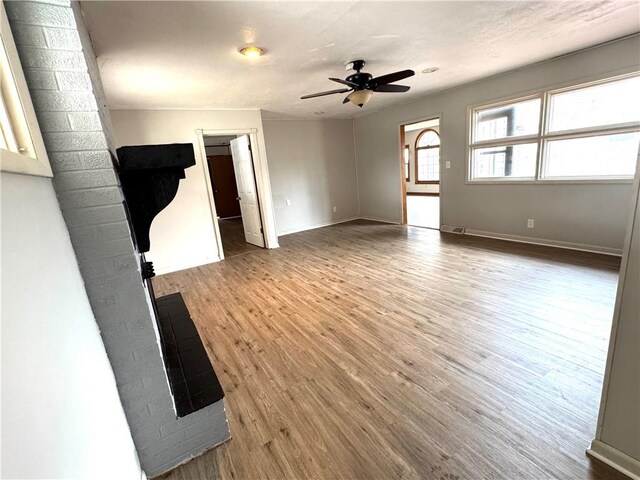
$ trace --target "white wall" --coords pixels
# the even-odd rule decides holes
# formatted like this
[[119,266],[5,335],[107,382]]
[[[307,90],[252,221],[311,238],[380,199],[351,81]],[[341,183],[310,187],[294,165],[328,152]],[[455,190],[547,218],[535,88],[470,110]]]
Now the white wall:
[[[193,267],[213,262],[219,259],[209,201],[205,172],[196,130],[235,130],[257,129],[257,154],[266,160],[261,113],[257,110],[227,111],[139,110],[112,110],[111,115],[118,146],[169,143],[193,143],[196,155],[196,165],[185,170],[186,178],[181,180],[176,198],[154,219],[150,232],[151,248],[147,256],[154,264],[156,272],[160,274]],[[264,230],[273,247],[277,245],[276,233]],[[272,205],[267,202],[264,206],[273,218]]]
[[117,392],[115,381],[83,284],[69,238],[50,179],[5,173],[0,173],[1,194],[2,328],[1,352],[2,358],[2,478],[140,479],[141,473],[136,452]]
[[[629,239],[625,249],[617,295],[601,407],[596,438],[592,445],[592,450],[607,460],[623,467],[640,477],[640,195],[637,182],[632,213],[629,223]],[[640,170],[640,155],[637,166]]]
[[[353,126],[352,120],[264,120],[264,132],[268,157],[277,228],[280,235],[356,217],[359,213],[356,178]],[[286,200],[290,200],[291,206],[286,205]],[[337,212],[332,212],[335,205]]]
[[[442,169],[441,184],[442,218],[440,223],[464,226],[468,229],[501,234],[552,240],[579,246],[590,246],[618,251],[622,248],[632,184],[550,185],[465,185],[467,109],[470,105],[525,93],[565,83],[576,83],[606,77],[626,69],[640,69],[640,43],[638,35],[620,41],[484,80],[371,114],[355,120],[357,168],[361,215],[396,222],[401,222],[401,174],[398,167],[399,124],[442,113],[441,161],[451,161],[451,169]],[[535,218],[535,230],[526,228],[527,218]]]

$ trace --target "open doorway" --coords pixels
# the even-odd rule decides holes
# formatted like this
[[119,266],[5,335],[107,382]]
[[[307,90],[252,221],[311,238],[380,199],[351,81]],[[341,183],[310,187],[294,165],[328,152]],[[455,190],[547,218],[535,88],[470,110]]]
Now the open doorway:
[[208,180],[213,200],[218,228],[220,256],[222,258],[251,252],[265,247],[264,230],[257,191],[250,136],[245,134],[221,135],[205,135],[203,140],[208,172]]
[[403,177],[403,223],[410,225],[440,230],[440,118],[436,117],[427,120],[401,125],[401,157]]

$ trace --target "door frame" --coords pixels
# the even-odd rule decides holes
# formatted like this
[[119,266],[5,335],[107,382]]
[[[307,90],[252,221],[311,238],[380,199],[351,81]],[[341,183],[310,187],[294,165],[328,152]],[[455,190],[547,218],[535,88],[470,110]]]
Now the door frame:
[[259,146],[258,129],[254,128],[240,128],[236,129],[196,129],[202,163],[209,203],[211,217],[214,229],[214,236],[218,251],[219,260],[225,260],[224,252],[213,192],[210,180],[210,173],[206,156],[206,149],[204,143],[204,136],[248,135],[251,149],[261,221],[265,243],[265,247],[270,249],[279,247],[272,202],[271,189],[266,155]]
[[444,187],[443,176],[444,164],[443,159],[442,134],[441,136],[443,113],[439,113],[433,114],[413,119],[402,121],[397,124],[398,132],[398,153],[400,161],[401,198],[401,204],[402,212],[401,225],[407,225],[407,198],[406,181],[404,173],[404,164],[405,126],[426,121],[438,119],[438,124],[440,132],[440,151],[439,159],[440,167],[439,194],[439,222],[442,226],[443,194]]

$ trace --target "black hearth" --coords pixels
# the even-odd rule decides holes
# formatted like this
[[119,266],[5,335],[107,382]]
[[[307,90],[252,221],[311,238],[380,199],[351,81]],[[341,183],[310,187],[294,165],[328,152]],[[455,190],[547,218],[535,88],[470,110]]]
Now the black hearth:
[[177,193],[180,179],[185,178],[184,170],[195,165],[193,144],[181,144],[128,146],[117,149],[117,166],[135,245],[141,257],[142,276],[149,292],[159,333],[163,358],[175,404],[177,415],[181,417],[221,400],[225,396],[180,292],[155,299],[151,279],[155,274],[151,262],[146,261],[144,254],[150,250],[149,230],[154,217],[172,201]]

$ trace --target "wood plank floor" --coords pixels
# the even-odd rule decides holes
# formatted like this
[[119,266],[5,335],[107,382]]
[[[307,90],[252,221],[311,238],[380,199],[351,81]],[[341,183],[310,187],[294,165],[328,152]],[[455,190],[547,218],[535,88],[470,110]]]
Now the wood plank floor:
[[223,246],[224,256],[226,258],[259,250],[261,248],[246,242],[242,220],[242,218],[238,217],[237,218],[219,219],[219,225],[220,233]]
[[617,258],[462,236],[448,236],[429,229],[358,221],[282,237],[278,250],[259,250],[215,264],[166,275],[153,280],[158,295],[182,291],[223,386],[232,440],[167,474],[167,479],[449,479],[614,479],[622,476],[584,454],[594,435],[619,265]]

